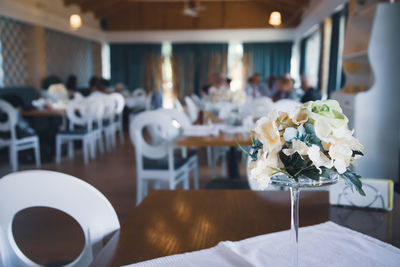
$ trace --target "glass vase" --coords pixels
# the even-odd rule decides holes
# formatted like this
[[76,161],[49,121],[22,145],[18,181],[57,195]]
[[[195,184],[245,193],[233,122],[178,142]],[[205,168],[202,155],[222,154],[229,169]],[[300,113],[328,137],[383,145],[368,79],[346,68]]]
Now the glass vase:
[[339,177],[336,175],[328,178],[322,177],[317,181],[304,176],[299,177],[298,181],[283,175],[278,175],[271,178],[271,184],[277,186],[283,187],[287,187],[290,189],[291,197],[291,222],[290,235],[291,267],[298,267],[298,240],[299,218],[299,193],[302,188],[308,188],[325,186],[333,184],[337,182]]

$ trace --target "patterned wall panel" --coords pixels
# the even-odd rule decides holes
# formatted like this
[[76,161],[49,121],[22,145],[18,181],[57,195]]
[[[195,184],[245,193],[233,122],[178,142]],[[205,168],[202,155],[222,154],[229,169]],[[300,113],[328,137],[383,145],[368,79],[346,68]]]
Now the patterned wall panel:
[[78,80],[78,86],[88,86],[88,82],[93,73],[93,55],[92,50],[93,46],[93,42],[88,40],[69,35],[52,30],[46,29],[45,33],[46,53],[46,58],[47,74],[50,75],[54,74],[60,77],[64,82],[70,74],[76,75]]
[[25,26],[24,24],[17,21],[4,16],[0,16],[0,32],[1,50],[2,62],[3,78],[2,80],[3,82],[2,86],[15,86],[26,85],[26,60],[24,48],[24,37],[23,30]]

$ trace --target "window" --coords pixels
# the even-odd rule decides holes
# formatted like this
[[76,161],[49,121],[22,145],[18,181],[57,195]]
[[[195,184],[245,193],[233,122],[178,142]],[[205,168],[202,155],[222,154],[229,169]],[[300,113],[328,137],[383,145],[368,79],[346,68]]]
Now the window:
[[233,42],[229,44],[228,49],[228,77],[232,79],[231,86],[231,90],[234,91],[239,90],[244,88],[243,79],[243,47],[242,43],[234,42]]
[[162,69],[162,79],[163,101],[163,107],[166,108],[173,108],[174,104],[173,86],[172,67],[171,57],[172,53],[172,47],[171,43],[167,42],[165,42],[162,46],[162,54],[163,58]]
[[321,40],[321,32],[319,28],[317,30],[307,38],[305,50],[305,73],[311,86],[316,87],[318,86],[318,78],[320,62]]

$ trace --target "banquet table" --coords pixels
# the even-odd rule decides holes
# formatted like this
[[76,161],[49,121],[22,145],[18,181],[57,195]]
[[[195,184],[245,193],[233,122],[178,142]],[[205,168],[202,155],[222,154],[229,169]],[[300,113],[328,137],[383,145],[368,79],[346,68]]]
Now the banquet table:
[[240,179],[239,167],[238,158],[238,145],[245,146],[250,146],[252,143],[250,136],[250,134],[245,133],[229,134],[221,132],[218,136],[184,137],[180,138],[177,142],[177,146],[196,147],[212,147],[219,146],[230,147],[228,154],[228,176],[232,179]]
[[57,116],[61,116],[65,115],[66,111],[65,109],[45,109],[41,110],[37,109],[32,109],[34,110],[25,111],[21,111],[21,115],[27,117],[42,117]]
[[[199,250],[212,247],[225,240],[236,241],[264,234],[290,229],[290,196],[288,191],[272,191],[258,192],[246,190],[232,190],[162,191],[157,190],[151,192],[122,225],[119,231],[114,234],[105,246],[95,258],[90,266],[121,266],[160,257]],[[302,191],[300,197],[300,226],[307,226],[329,221],[378,239],[391,244],[396,247],[400,248],[400,194],[394,193],[394,211],[387,211],[349,207],[329,206],[329,193],[325,191]]]

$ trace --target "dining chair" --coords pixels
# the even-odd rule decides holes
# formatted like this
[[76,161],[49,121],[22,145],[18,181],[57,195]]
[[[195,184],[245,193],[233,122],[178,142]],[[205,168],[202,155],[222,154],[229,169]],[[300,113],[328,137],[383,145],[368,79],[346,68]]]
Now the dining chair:
[[17,130],[18,111],[14,107],[4,100],[0,99],[0,111],[4,112],[7,118],[3,121],[0,121],[0,132],[4,132],[7,134],[7,138],[5,139],[0,138],[0,147],[9,147],[9,157],[13,172],[18,171],[18,152],[23,150],[32,149],[34,150],[35,159],[36,167],[40,169],[41,163],[40,156],[39,139],[37,135],[29,136],[25,136],[19,133]]
[[8,267],[21,266],[40,266],[28,258],[19,248],[13,237],[13,231],[12,224],[15,215],[22,210],[33,207],[46,207],[56,209],[64,212],[76,220],[80,225],[84,235],[85,241],[84,248],[78,257],[70,263],[64,266],[88,266],[94,258],[103,247],[103,240],[115,231],[119,229],[120,226],[116,212],[105,196],[95,188],[82,180],[67,174],[52,171],[38,170],[17,172],[7,175],[0,179],[0,202],[5,204],[0,206],[0,266]]
[[69,129],[64,131],[60,131],[56,136],[56,163],[59,164],[61,163],[61,150],[64,143],[68,143],[68,155],[71,160],[74,156],[74,141],[82,141],[82,147],[84,159],[84,163],[87,164],[89,161],[90,152],[94,158],[93,151],[93,147],[95,143],[96,134],[93,130],[93,119],[90,110],[93,106],[93,101],[89,101],[85,97],[85,99],[71,101],[68,105],[66,110],[67,116],[69,123]]
[[153,108],[153,94],[151,91],[147,96],[145,102],[145,110],[152,110]]
[[193,123],[198,120],[199,110],[197,106],[194,101],[193,101],[191,97],[187,96],[184,97],[187,109],[188,114],[190,119],[192,122]]
[[[176,129],[173,129],[172,120],[168,115],[155,111],[146,111],[136,116],[130,123],[130,137],[135,149],[137,180],[137,205],[141,202],[146,195],[148,190],[148,182],[155,181],[155,189],[162,183],[167,183],[169,189],[174,190],[179,183],[183,183],[183,189],[189,189],[189,158],[186,158],[174,155],[174,151],[176,134]],[[143,132],[148,125],[153,125],[158,128],[160,133],[163,135],[160,142],[156,143],[146,139],[148,136]]]
[[104,107],[104,111],[103,122],[102,127],[105,139],[106,149],[109,152],[114,148],[116,147],[116,133],[117,131],[115,122],[115,118],[117,114],[116,106],[117,108],[117,106],[114,98],[109,95],[105,94],[103,94],[99,97],[98,101],[101,102]]
[[110,95],[114,100],[116,105],[115,106],[115,117],[114,124],[115,130],[119,135],[119,139],[121,144],[125,143],[124,142],[123,129],[123,112],[125,105],[125,100],[123,96],[121,94],[117,93],[114,93]]
[[174,98],[174,105],[175,109],[176,109],[180,112],[184,112],[184,109],[179,99],[178,98]]
[[[172,120],[173,126],[179,128],[179,135],[175,138],[179,138],[183,133],[183,128],[191,126],[191,122],[186,114],[175,109],[159,109],[158,111],[169,116]],[[181,151],[182,158],[188,158],[189,173],[192,172],[193,176],[194,188],[199,190],[198,171],[198,160],[197,151],[191,150],[186,147],[179,147]],[[175,124],[178,123],[178,125]]]
[[146,93],[144,89],[142,88],[137,88],[132,92],[131,96],[137,98],[141,97],[145,97],[146,95]]

